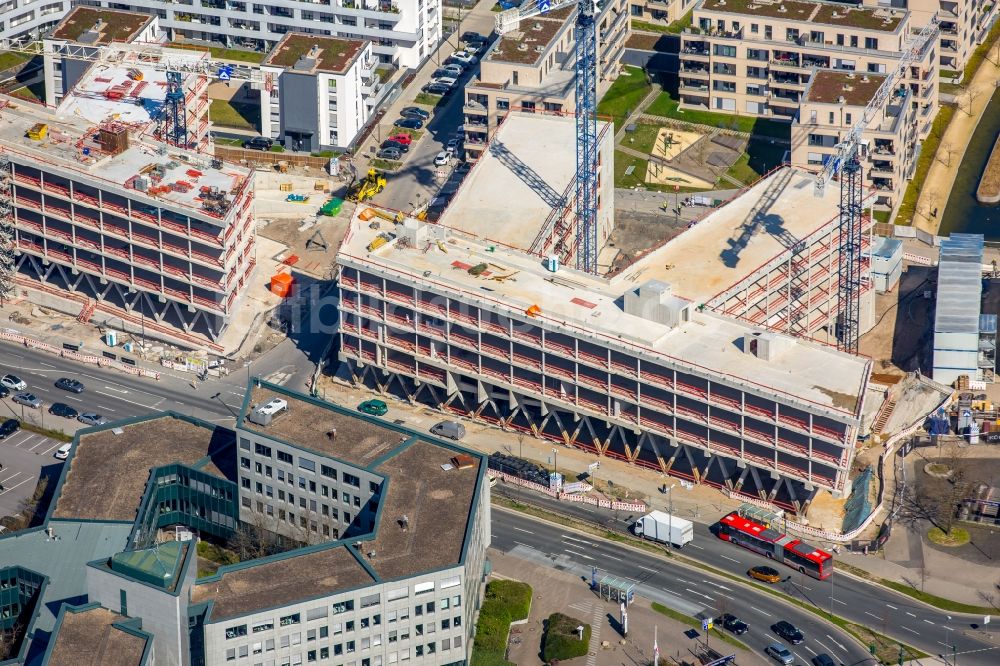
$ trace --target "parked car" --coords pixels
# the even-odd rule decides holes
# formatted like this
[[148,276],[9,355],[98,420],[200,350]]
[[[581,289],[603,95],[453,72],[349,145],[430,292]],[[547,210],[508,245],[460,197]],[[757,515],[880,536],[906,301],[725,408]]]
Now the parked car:
[[489,39],[487,37],[477,32],[472,31],[468,31],[463,33],[461,37],[461,42],[485,42]]
[[54,454],[54,458],[61,460],[66,460],[67,459],[72,448],[72,443],[66,443],[58,448]]
[[759,566],[751,568],[748,572],[748,575],[754,579],[769,583],[778,583],[781,579],[781,575],[776,569],[766,566]]
[[19,430],[21,424],[15,419],[6,419],[0,426],[0,440],[5,439]]
[[389,148],[384,148],[378,151],[377,158],[395,161],[400,161],[402,158],[402,153],[398,148],[393,147]]
[[445,85],[452,89],[457,84],[457,80],[455,77],[448,76],[432,79],[431,85]]
[[434,95],[445,96],[449,95],[454,89],[450,86],[436,83],[432,83],[425,86],[422,91],[428,94]]
[[386,415],[388,408],[385,402],[381,400],[374,399],[362,402],[358,407],[358,410],[366,414],[378,416]]
[[811,659],[813,666],[836,666],[834,660],[828,655],[824,653],[820,653]]
[[381,145],[381,149],[393,149],[397,150],[401,153],[407,153],[409,149],[409,146],[392,140],[385,140]]
[[452,77],[458,78],[466,70],[465,66],[459,63],[448,63],[442,66],[436,71],[448,72]]
[[96,413],[91,412],[87,412],[79,415],[77,420],[87,425],[94,426],[102,425],[108,423],[108,420],[104,417]]
[[453,138],[447,141],[446,147],[446,151],[453,155],[458,150],[462,143],[462,140],[457,138]]
[[388,140],[396,142],[406,146],[410,146],[413,140],[411,135],[404,133],[400,133],[389,137]]
[[5,398],[9,396],[10,394],[10,390],[3,386],[0,386],[0,398]]
[[446,151],[442,151],[437,154],[434,159],[434,166],[446,166],[450,161],[451,157]]
[[27,387],[27,383],[18,377],[12,374],[5,374],[0,380],[0,385],[12,391],[24,391]]
[[454,440],[460,440],[465,434],[465,429],[463,424],[453,421],[446,420],[438,423],[431,427],[430,432],[436,435]]
[[477,57],[474,55],[465,51],[457,51],[451,55],[449,59],[467,66],[477,62]]
[[55,383],[56,388],[57,388],[79,394],[83,392],[85,388],[84,384],[77,380],[69,378],[60,378]]
[[266,151],[270,150],[274,143],[273,139],[266,137],[259,136],[243,141],[243,149]]
[[788,649],[782,645],[776,643],[767,646],[765,649],[766,654],[767,654],[780,663],[787,666],[794,662],[794,657]]
[[801,643],[804,638],[802,633],[793,624],[783,620],[771,625],[771,629],[776,635],[794,645]]
[[401,111],[401,115],[405,118],[413,118],[425,121],[429,119],[431,114],[427,111],[419,107],[412,106],[410,107],[406,107]]
[[747,632],[749,629],[748,625],[737,617],[728,613],[721,616],[719,620],[723,628],[737,635],[741,635]]
[[12,399],[15,403],[32,408],[41,408],[42,402],[38,397],[31,393],[27,392],[21,392],[15,394]]
[[70,419],[76,419],[79,415],[78,411],[74,408],[64,403],[58,402],[54,402],[48,410],[50,414]]
[[472,170],[472,162],[461,162],[455,167],[455,172],[461,174],[465,174]]
[[413,118],[401,118],[394,121],[394,126],[405,129],[415,130],[419,130],[423,128],[423,121]]

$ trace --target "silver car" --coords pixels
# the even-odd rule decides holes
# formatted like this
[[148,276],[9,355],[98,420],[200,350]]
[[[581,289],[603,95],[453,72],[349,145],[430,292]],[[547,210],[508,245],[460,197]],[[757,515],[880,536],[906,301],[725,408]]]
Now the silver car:
[[783,645],[775,643],[767,646],[764,651],[774,659],[783,665],[788,666],[794,662],[794,655]]
[[32,408],[41,408],[42,402],[38,397],[31,393],[27,392],[21,392],[14,395],[12,399],[15,403],[23,405]]
[[108,420],[104,417],[98,414],[89,412],[78,415],[78,421],[79,421],[87,425],[94,426],[102,425],[108,423]]

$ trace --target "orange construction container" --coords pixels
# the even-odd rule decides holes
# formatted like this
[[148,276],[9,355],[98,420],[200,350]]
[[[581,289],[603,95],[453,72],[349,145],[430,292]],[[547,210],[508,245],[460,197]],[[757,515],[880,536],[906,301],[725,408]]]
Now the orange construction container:
[[293,279],[290,274],[282,272],[274,275],[270,282],[270,291],[275,294],[283,298],[287,297],[291,294],[291,290]]

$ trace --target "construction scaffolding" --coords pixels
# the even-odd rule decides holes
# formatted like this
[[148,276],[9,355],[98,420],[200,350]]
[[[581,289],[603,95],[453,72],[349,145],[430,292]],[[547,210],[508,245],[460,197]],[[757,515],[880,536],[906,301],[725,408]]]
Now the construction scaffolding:
[[0,303],[4,303],[14,296],[16,267],[14,250],[15,244],[15,237],[14,218],[12,202],[11,165],[9,158],[6,153],[0,152]]

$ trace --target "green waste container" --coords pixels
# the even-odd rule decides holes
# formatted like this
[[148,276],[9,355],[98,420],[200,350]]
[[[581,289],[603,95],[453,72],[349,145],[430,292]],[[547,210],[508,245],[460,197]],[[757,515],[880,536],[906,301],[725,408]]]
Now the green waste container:
[[331,216],[335,216],[339,214],[343,205],[343,199],[335,197],[332,198],[324,204],[320,211],[320,215]]

